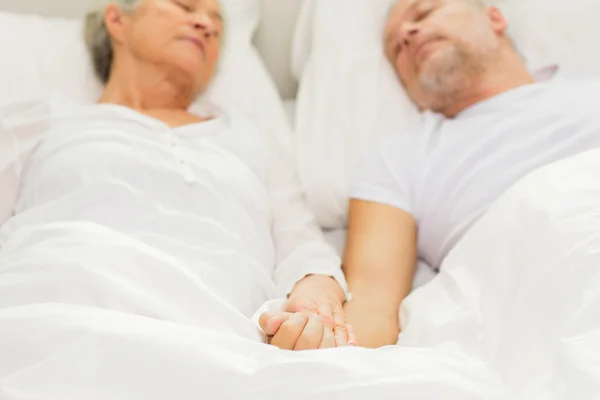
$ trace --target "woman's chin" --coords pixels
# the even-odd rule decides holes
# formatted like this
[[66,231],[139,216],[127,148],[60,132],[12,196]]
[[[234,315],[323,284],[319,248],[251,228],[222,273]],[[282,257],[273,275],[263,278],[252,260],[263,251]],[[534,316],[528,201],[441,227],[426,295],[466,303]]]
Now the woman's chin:
[[181,60],[173,65],[175,70],[177,70],[179,74],[185,77],[191,81],[195,81],[199,78],[197,77],[202,75],[203,66],[201,62],[196,61],[188,59],[184,60]]

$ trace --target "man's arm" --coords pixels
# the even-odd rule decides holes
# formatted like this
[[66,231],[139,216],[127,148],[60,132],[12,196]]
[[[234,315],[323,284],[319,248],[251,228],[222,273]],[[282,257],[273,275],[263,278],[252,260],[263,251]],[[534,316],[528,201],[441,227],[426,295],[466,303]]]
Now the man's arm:
[[401,303],[411,290],[416,267],[417,251],[417,229],[415,220],[410,214],[398,208],[386,205],[358,200],[352,200],[350,206],[348,235],[344,257],[344,270],[353,299],[345,306],[346,315],[355,329],[359,345],[374,348],[396,343],[399,330],[398,312]]

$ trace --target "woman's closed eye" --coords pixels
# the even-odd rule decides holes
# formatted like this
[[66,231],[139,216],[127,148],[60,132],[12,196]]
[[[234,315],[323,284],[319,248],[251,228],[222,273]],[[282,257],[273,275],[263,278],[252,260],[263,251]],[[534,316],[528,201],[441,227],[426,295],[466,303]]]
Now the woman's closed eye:
[[192,6],[189,4],[183,1],[175,1],[175,4],[184,11],[189,13],[193,11],[194,10]]

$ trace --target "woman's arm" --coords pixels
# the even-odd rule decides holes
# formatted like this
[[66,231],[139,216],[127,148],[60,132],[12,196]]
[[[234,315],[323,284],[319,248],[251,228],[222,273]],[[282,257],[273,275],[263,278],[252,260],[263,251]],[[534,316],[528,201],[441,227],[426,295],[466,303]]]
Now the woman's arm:
[[312,213],[309,208],[297,176],[291,153],[291,144],[285,142],[276,149],[272,148],[269,169],[269,191],[273,216],[272,227],[272,234],[276,251],[276,264],[273,276],[277,291],[277,296],[283,298],[288,297],[283,312],[313,315],[303,327],[293,325],[301,322],[298,317],[281,322],[282,315],[263,315],[263,329],[276,326],[271,343],[283,348],[292,349],[311,349],[347,345],[350,338],[343,311],[343,304],[346,297],[347,286],[341,267],[341,260],[333,248],[326,243]]
[[339,285],[334,285],[342,296],[346,292],[347,286],[341,267],[341,260],[333,248],[325,242],[322,232],[315,222],[315,218],[306,201],[305,194],[299,182],[294,164],[289,149],[273,153],[271,159],[269,188],[273,215],[272,233],[277,255],[277,264],[274,273],[274,278],[279,296],[286,296],[290,294],[300,281],[309,276],[320,276],[333,278]]
[[16,201],[19,187],[20,174],[16,154],[16,144],[13,136],[9,134],[8,130],[0,124],[0,227],[4,224],[8,218],[12,215]]
[[22,165],[29,154],[38,143],[44,130],[38,118],[48,112],[47,103],[40,101],[35,101],[10,106],[0,107],[0,227],[13,213],[19,190]]
[[396,343],[399,330],[398,314],[401,303],[411,290],[416,267],[417,249],[417,230],[414,218],[410,214],[395,207],[366,201],[351,200],[348,237],[344,258],[344,268],[352,295],[352,301],[345,306],[346,315],[355,329],[360,346],[375,348]]

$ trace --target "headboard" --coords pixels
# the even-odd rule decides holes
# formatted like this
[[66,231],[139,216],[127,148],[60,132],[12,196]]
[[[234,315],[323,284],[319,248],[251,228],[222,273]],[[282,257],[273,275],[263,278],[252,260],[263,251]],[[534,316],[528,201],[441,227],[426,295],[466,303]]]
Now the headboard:
[[[281,96],[285,99],[291,99],[295,97],[297,85],[290,72],[290,51],[293,32],[302,0],[261,0],[263,4],[262,19],[255,38],[255,42],[269,70],[277,83]],[[0,0],[0,11],[35,13],[51,16],[76,17],[82,15],[88,8],[89,0]]]

